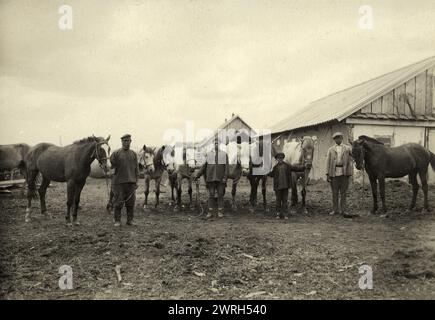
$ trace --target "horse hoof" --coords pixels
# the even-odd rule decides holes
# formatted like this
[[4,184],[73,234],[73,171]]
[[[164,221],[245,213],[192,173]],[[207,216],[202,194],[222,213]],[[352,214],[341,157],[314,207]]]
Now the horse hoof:
[[268,212],[269,214],[270,210],[269,208],[265,208],[264,210],[267,214]]
[[173,212],[178,213],[180,210],[178,207],[174,207]]
[[30,218],[26,217],[25,220],[26,223],[28,223],[32,220]]
[[76,221],[72,224],[75,226],[80,226],[80,222]]
[[254,208],[250,208],[249,211],[251,213],[255,213],[255,209]]
[[303,210],[303,214],[309,214],[308,210],[306,208]]
[[67,222],[66,225],[68,227],[72,227],[72,223],[71,222]]

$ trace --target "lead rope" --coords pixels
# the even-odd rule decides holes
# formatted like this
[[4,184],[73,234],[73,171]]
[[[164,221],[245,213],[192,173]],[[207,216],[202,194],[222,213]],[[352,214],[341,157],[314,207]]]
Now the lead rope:
[[200,209],[200,214],[199,212],[198,216],[202,216],[204,212],[204,210],[202,204],[200,200],[199,189],[199,180],[197,180],[195,181],[196,189],[196,204],[199,209]]
[[363,208],[364,203],[365,189],[365,163],[364,156],[365,158],[364,151],[364,147],[362,150],[362,176],[363,174],[362,181],[362,187],[360,203],[360,208]]

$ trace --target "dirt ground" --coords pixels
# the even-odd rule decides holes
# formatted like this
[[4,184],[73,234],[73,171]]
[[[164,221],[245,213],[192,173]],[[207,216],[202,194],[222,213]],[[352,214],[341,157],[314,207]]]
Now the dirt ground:
[[[330,191],[326,183],[318,183],[308,186],[308,214],[297,213],[288,220],[275,220],[273,212],[273,195],[270,180],[267,187],[270,212],[264,212],[260,206],[255,213],[250,213],[246,204],[249,196],[247,183],[244,179],[239,188],[237,212],[231,212],[229,204],[230,192],[226,192],[227,208],[225,218],[207,220],[195,210],[185,209],[176,214],[168,204],[169,191],[161,195],[161,210],[145,213],[140,209],[144,198],[142,182],[138,191],[135,221],[139,226],[114,229],[112,218],[106,211],[107,192],[104,180],[89,179],[82,193],[80,216],[81,226],[66,228],[64,217],[66,196],[66,184],[52,184],[47,193],[48,210],[55,216],[51,221],[39,214],[39,200],[33,203],[33,222],[24,223],[26,201],[17,190],[13,196],[0,196],[0,298],[5,299],[236,299],[242,298],[267,299],[420,299],[435,299],[435,212],[430,214],[413,213],[404,214],[411,197],[410,185],[397,181],[389,181],[386,188],[390,215],[387,219],[368,214],[371,204],[370,190],[366,185],[365,200],[361,200],[362,190],[357,184],[352,187],[349,203],[351,213],[360,213],[361,217],[350,219],[330,215]],[[59,290],[59,267],[63,265],[70,265],[73,271],[73,290]],[[369,265],[373,271],[373,290],[361,290],[358,285],[360,265]],[[435,209],[435,187],[430,186],[430,202]],[[206,204],[206,191],[202,185],[200,192],[202,205]],[[121,268],[122,281],[118,283],[115,268],[118,264]],[[423,205],[420,192],[418,206]],[[185,192],[182,201],[188,203]]]

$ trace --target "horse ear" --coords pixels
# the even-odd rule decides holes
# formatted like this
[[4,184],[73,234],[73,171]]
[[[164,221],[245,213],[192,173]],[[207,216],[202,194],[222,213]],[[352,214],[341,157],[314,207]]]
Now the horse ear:
[[106,139],[106,143],[107,142],[110,140],[111,136],[110,133],[109,135]]
[[144,144],[142,148],[145,152],[147,148],[145,144]]
[[316,135],[314,135],[313,134],[312,139],[315,144],[318,142],[318,139]]

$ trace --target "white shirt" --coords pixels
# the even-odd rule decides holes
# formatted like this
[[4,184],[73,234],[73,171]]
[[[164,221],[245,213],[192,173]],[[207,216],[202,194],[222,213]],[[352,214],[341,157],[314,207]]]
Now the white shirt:
[[[342,159],[343,159],[344,148],[343,145],[340,145],[336,144],[335,146],[335,150],[337,154],[337,156],[336,165],[340,165],[344,164],[343,163]],[[339,176],[343,175],[343,167],[338,167],[336,166],[335,169],[335,176]]]

